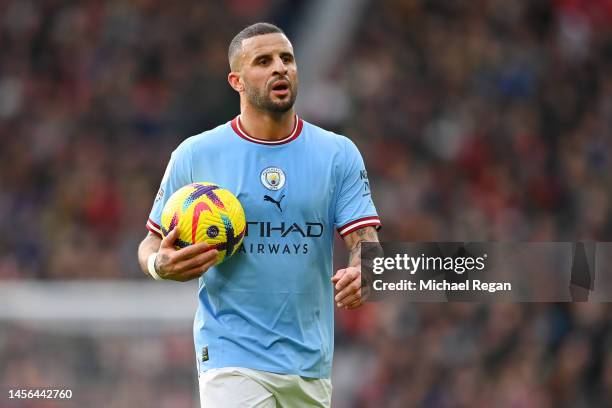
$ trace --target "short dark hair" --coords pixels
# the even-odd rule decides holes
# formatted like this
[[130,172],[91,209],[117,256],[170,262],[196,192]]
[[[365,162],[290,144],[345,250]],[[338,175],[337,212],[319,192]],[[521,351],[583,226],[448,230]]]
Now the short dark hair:
[[242,30],[234,37],[230,43],[228,51],[228,59],[232,70],[235,68],[232,63],[236,55],[242,48],[242,44],[243,40],[256,36],[275,33],[286,34],[279,27],[273,24],[264,22],[258,22],[247,27]]

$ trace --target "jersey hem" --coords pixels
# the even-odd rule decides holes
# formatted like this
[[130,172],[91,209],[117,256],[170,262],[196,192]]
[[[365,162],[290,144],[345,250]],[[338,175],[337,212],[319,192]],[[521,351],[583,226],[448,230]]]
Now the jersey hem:
[[256,370],[263,371],[275,374],[288,375],[296,375],[301,377],[317,379],[331,379],[331,368],[329,369],[330,374],[326,377],[319,374],[315,375],[315,373],[309,371],[305,371],[299,370],[298,371],[286,369],[274,366],[242,364],[233,364],[228,362],[227,364],[219,365],[209,366],[205,369],[200,367],[200,373],[203,373],[207,371],[212,369],[225,368],[243,368]]

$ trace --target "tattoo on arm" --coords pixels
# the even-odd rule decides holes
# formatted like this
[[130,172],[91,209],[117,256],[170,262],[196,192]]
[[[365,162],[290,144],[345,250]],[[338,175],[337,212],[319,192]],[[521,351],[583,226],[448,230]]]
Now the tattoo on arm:
[[361,260],[360,257],[360,252],[361,247],[360,242],[359,244],[352,248],[349,252],[349,266],[356,266],[360,265]]
[[360,266],[361,262],[361,243],[365,241],[366,242],[378,242],[378,236],[375,227],[368,226],[360,229],[350,234],[345,237],[345,241],[349,249],[349,266]]
[[366,227],[368,228],[363,228],[356,231],[357,235],[361,237],[367,236],[368,232],[371,232],[372,227]]
[[[349,250],[349,260],[348,265],[352,267],[357,267],[361,269],[361,242],[379,242],[377,233],[374,227],[369,226],[360,229],[344,237],[345,242]],[[362,272],[361,279],[361,286],[367,290],[368,284],[371,280]]]

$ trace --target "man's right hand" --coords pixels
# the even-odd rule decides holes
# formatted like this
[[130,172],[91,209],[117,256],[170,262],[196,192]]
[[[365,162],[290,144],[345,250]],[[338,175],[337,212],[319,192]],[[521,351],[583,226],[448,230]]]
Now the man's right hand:
[[176,250],[174,243],[179,234],[177,226],[162,240],[158,253],[155,260],[155,270],[162,279],[169,280],[182,281],[182,282],[198,278],[214,265],[217,259],[218,251],[206,243],[200,243]]

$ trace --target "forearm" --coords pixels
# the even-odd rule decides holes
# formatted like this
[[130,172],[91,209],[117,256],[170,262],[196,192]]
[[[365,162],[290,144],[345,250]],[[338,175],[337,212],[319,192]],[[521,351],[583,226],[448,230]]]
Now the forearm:
[[[370,226],[357,230],[345,237],[345,242],[349,251],[348,267],[355,267],[361,270],[363,253],[362,255],[362,242],[379,242],[377,232],[375,228]],[[365,273],[362,273],[362,286],[366,286],[369,280]]]
[[337,293],[334,299],[338,307],[349,309],[353,309],[362,305],[369,295],[369,287],[370,279],[366,276],[367,272],[362,274],[361,262],[362,256],[361,251],[363,242],[378,242],[378,237],[376,231],[373,227],[370,226],[359,229],[343,237],[349,251],[348,267],[338,270],[332,278],[332,282]]
[[349,251],[349,255],[348,266],[361,267],[361,246],[362,242],[377,242],[379,241],[377,233],[375,227],[364,227],[346,236],[345,239],[346,244]]
[[161,238],[151,233],[149,233],[143,240],[140,244],[138,250],[138,259],[141,269],[148,277],[149,276],[147,263],[149,255],[158,251],[160,247],[161,242]]

